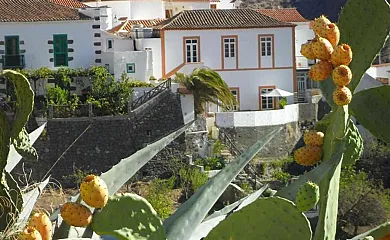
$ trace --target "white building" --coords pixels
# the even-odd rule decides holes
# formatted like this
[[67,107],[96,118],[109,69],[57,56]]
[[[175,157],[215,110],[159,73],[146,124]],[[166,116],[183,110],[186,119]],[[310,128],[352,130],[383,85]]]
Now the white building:
[[88,67],[101,63],[100,53],[101,49],[100,36],[100,27],[99,22],[73,8],[44,0],[14,0],[5,2],[5,0],[0,3],[0,42],[1,68],[38,68],[46,66],[52,69],[59,67],[69,67],[73,68],[84,67]]
[[309,60],[300,54],[300,49],[301,45],[314,38],[314,33],[311,27],[312,21],[306,19],[294,8],[279,8],[277,9],[258,9],[259,12],[266,15],[274,18],[280,21],[289,22],[297,25],[295,29],[295,43],[296,47],[295,52],[296,59],[297,77],[297,88],[296,101],[303,102],[310,101],[311,96],[318,94],[320,94],[319,87],[319,83],[311,80],[308,76],[308,72],[310,68],[316,62],[313,60]]
[[[153,68],[154,76],[166,78],[172,76],[177,72],[190,73],[194,68],[206,66],[218,72],[236,95],[240,110],[264,110],[277,108],[274,98],[261,97],[263,94],[275,88],[279,88],[292,92],[297,92],[295,58],[295,25],[290,23],[282,22],[250,9],[237,9],[213,10],[203,10],[183,11],[153,28],[158,29],[161,44],[152,49],[153,53]],[[139,39],[138,46],[143,49],[151,44],[151,39]],[[161,62],[161,66],[156,66],[155,62]],[[293,101],[292,97],[289,102]]]

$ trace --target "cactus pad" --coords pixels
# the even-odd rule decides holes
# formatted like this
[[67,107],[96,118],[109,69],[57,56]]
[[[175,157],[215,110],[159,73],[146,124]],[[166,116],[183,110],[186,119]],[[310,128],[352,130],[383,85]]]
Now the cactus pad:
[[243,239],[272,239],[294,240],[299,239],[310,240],[312,233],[309,222],[305,216],[296,208],[292,202],[286,199],[278,197],[272,197],[268,198],[263,198],[259,199],[238,211],[233,213],[214,228],[204,240],[211,240],[230,239],[234,240]]
[[29,82],[27,78],[22,74],[12,70],[4,70],[3,75],[9,79],[13,84],[15,89],[17,100],[17,107],[11,132],[11,138],[17,138],[19,134],[22,130],[26,123],[33,109],[34,101],[34,94]]
[[0,111],[0,173],[2,172],[6,165],[10,147],[10,125],[6,115],[3,111]]
[[351,239],[352,240],[360,240],[365,239],[370,236],[374,238],[372,239],[379,240],[386,240],[390,239],[390,222],[387,222],[377,227],[359,235]]
[[353,165],[357,160],[359,160],[363,153],[363,140],[359,132],[359,131],[351,119],[348,124],[348,131],[346,137],[346,151],[344,152],[343,161],[343,166],[349,165]]
[[166,239],[164,229],[161,221],[152,207],[145,199],[135,194],[126,193],[124,194],[118,194],[110,197],[105,207],[100,211],[95,212],[91,226],[96,233],[100,235],[109,235],[117,237],[120,240],[162,240]]
[[23,157],[27,159],[36,160],[38,159],[38,155],[35,148],[31,145],[29,135],[25,128],[23,127],[21,132],[19,133],[17,138],[14,139],[13,144],[15,148],[16,151]]
[[318,185],[310,181],[309,181],[300,187],[297,193],[296,198],[296,202],[295,202],[297,207],[301,212],[305,212],[310,210],[311,209],[316,205],[319,200],[319,196],[320,194]]

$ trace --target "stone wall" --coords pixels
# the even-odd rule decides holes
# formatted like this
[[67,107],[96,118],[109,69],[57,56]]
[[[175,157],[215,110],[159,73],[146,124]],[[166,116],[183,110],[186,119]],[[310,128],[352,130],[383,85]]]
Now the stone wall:
[[282,127],[282,129],[259,153],[256,157],[263,158],[273,158],[286,156],[291,153],[299,139],[301,138],[301,133],[300,128],[298,122],[293,122],[282,125],[269,126],[247,127],[221,128],[220,130],[226,132],[234,142],[237,147],[242,151],[244,151],[254,144],[257,141],[261,139],[269,133],[277,128]]
[[[144,113],[135,116],[83,118],[52,119],[47,122],[47,137],[39,139],[34,145],[39,155],[39,161],[35,162],[23,160],[24,168],[27,172],[32,171],[32,180],[40,180],[49,171],[53,179],[59,181],[63,187],[75,187],[74,182],[71,178],[78,169],[84,172],[91,172],[99,174],[108,170],[121,159],[131,155],[146,145],[183,126],[183,119],[180,102],[180,95],[173,93],[168,93],[152,107],[146,108]],[[183,158],[185,149],[185,138],[183,134],[157,155],[138,172],[138,177],[163,177],[169,174],[169,162],[172,157]],[[18,175],[22,173],[22,167],[20,163],[13,172]],[[57,159],[65,152],[68,147],[69,149],[56,164]],[[53,170],[49,170],[54,165]]]

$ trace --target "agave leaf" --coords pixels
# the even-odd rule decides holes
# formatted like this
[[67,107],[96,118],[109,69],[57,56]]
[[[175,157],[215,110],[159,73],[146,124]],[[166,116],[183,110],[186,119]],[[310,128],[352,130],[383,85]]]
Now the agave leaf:
[[[114,166],[109,170],[101,175],[101,177],[105,182],[107,186],[109,191],[109,195],[113,195],[143,166],[155,156],[159,152],[175,139],[187,130],[191,126],[194,121],[192,121],[184,126],[178,130],[164,137],[142,149],[127,158],[121,160],[118,164]],[[58,239],[65,238],[69,237],[71,231],[69,226],[63,221],[60,226],[54,235],[53,239]],[[79,194],[75,195],[70,200],[74,202],[80,200]],[[56,212],[49,217],[52,219],[56,219],[60,211],[55,211]],[[94,208],[89,207],[92,212]]]
[[244,207],[250,204],[259,198],[268,187],[268,184],[267,184],[262,187],[262,188],[251,194],[246,198],[244,200],[239,206],[238,208],[234,210],[234,212],[238,211]]
[[26,224],[30,216],[36,202],[41,193],[46,186],[49,182],[50,176],[49,177],[32,190],[24,194],[23,195],[23,205],[22,210],[19,216],[18,221],[17,223],[19,228],[23,228]]
[[225,190],[230,183],[256,154],[278,133],[280,132],[282,128],[278,128],[265,136],[264,139],[258,141],[251,147],[228,165],[212,178],[204,185],[189,199],[178,208],[174,214],[164,221],[164,226],[169,240],[188,240],[212,207]]
[[[7,172],[11,172],[13,169],[19,162],[22,158],[22,157],[15,149],[13,145],[11,145],[7,161],[7,165],[6,165],[5,169]],[[46,125],[46,123],[44,124],[29,134],[31,145],[36,141],[41,134],[44,129]]]

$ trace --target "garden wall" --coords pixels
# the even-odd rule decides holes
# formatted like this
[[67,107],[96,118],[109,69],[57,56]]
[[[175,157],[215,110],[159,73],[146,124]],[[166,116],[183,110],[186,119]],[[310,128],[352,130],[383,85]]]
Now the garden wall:
[[[147,144],[183,126],[183,116],[179,94],[170,92],[162,99],[138,118],[125,116],[121,117],[111,116],[107,117],[52,119],[48,120],[46,129],[47,135],[38,139],[34,146],[38,150],[39,161],[29,161],[23,160],[24,168],[27,173],[32,169],[32,180],[40,180],[54,164],[51,172],[52,178],[58,181],[65,187],[73,187],[75,174],[79,168],[82,172],[91,172],[99,174],[108,170],[121,159],[131,155]],[[183,158],[185,149],[185,138],[183,134],[163,150],[139,171],[138,177],[163,177],[169,173],[169,162],[174,157]],[[22,167],[20,163],[14,171],[17,174],[22,174]],[[71,147],[56,164],[57,160],[68,147]]]

